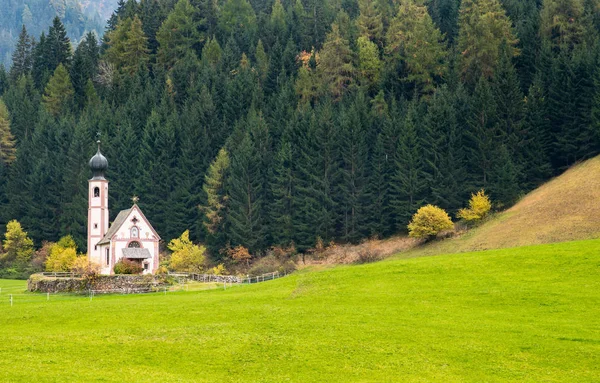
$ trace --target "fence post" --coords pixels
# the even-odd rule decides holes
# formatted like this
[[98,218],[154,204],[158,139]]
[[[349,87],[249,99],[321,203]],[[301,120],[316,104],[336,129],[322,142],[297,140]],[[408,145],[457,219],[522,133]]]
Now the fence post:
[[10,302],[11,308],[13,305],[13,296],[14,295],[10,294]]
[[47,292],[47,301],[49,301],[50,294],[51,293]]

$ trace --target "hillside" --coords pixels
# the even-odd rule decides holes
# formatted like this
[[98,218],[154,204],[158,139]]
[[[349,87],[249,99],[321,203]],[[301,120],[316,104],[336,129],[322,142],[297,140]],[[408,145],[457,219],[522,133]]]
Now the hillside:
[[470,251],[513,247],[567,241],[598,238],[600,234],[600,166],[600,157],[596,157],[577,165],[528,194],[511,208],[490,218],[487,222],[458,238],[446,240],[428,245],[410,252],[411,255]]
[[101,36],[104,31],[104,26],[110,14],[116,7],[116,0],[59,0],[45,1],[23,0],[12,1],[8,0],[0,0],[0,63],[9,68],[12,61],[11,57],[23,25],[27,28],[29,34],[39,40],[39,36],[44,30],[47,34],[48,27],[52,24],[52,19],[57,15],[65,25],[70,39],[76,45],[87,32],[94,31]]
[[594,240],[493,251],[412,259],[394,259],[362,266],[349,266],[299,273],[271,282],[222,290],[129,296],[72,297],[27,294],[15,295],[14,307],[9,307],[7,294],[22,291],[25,284],[0,280],[0,355],[0,381],[21,382],[88,381],[251,382],[590,382],[600,380],[600,320],[594,308],[600,303],[600,276],[598,272],[600,241]]

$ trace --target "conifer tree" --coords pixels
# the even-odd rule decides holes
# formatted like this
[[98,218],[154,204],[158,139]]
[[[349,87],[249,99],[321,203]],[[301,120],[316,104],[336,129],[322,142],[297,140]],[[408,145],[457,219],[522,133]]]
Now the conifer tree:
[[49,48],[49,56],[46,58],[49,64],[48,69],[52,72],[61,64],[66,67],[70,67],[70,64],[72,56],[72,51],[70,39],[67,36],[67,31],[57,15],[53,20],[52,26],[49,29],[46,42]]
[[358,48],[358,59],[359,67],[358,69],[360,82],[368,91],[373,91],[378,87],[382,68],[382,63],[379,57],[379,51],[376,45],[364,36],[359,37],[357,42]]
[[500,53],[500,47],[504,43],[513,56],[518,53],[514,47],[517,42],[510,21],[498,0],[465,0],[461,2],[459,22],[458,50],[461,54],[461,71],[463,79],[469,84],[474,85],[482,75],[489,79],[494,74]]
[[400,131],[397,149],[394,158],[394,172],[392,176],[392,187],[391,204],[396,224],[397,230],[405,230],[407,224],[412,216],[423,203],[425,198],[426,186],[426,176],[423,162],[421,141],[419,135],[419,111],[414,101],[410,105]]
[[34,41],[28,34],[24,24],[23,24],[15,50],[12,56],[12,63],[10,75],[13,80],[14,81],[21,76],[29,73],[32,68],[32,51],[34,47]]
[[45,88],[43,99],[46,110],[55,117],[57,117],[67,110],[72,99],[74,92],[68,71],[62,64],[59,64],[50,80]]
[[541,76],[537,76],[530,88],[525,101],[525,108],[523,126],[525,141],[524,154],[526,166],[524,169],[527,189],[532,189],[538,186],[552,175],[552,169],[549,159],[551,136],[551,130],[549,125],[547,97],[544,91]]
[[343,38],[337,24],[333,24],[331,32],[327,36],[326,40],[320,53],[320,57],[317,68],[328,93],[335,99],[338,100],[347,92],[349,86],[353,83],[355,71],[353,64],[352,52],[349,46],[348,41]]
[[379,47],[383,47],[384,33],[383,17],[377,3],[375,1],[365,0],[359,0],[358,3],[360,13],[356,20],[356,21],[361,37],[364,37],[373,42]]
[[285,10],[280,0],[275,0],[272,7],[271,12],[269,23],[274,37],[282,40],[286,38],[287,30],[287,26]]
[[172,68],[178,60],[180,60],[185,56],[187,52],[193,52],[206,37],[200,33],[199,28],[205,20],[198,21],[197,9],[190,4],[189,0],[179,0],[167,18],[162,24],[156,35],[156,38],[159,45],[158,52],[158,62],[168,68]]
[[296,176],[296,172],[293,166],[294,160],[292,145],[288,138],[284,137],[275,158],[270,177],[270,191],[272,198],[272,203],[269,210],[269,216],[272,222],[271,229],[271,236],[274,244],[282,246],[287,246],[292,243],[295,237],[294,228],[294,219],[296,208],[296,189],[297,183]]
[[462,132],[459,115],[464,110],[465,98],[462,87],[453,92],[445,85],[437,90],[431,99],[423,124],[424,136],[424,155],[430,195],[427,201],[452,213],[459,209],[466,195],[465,180],[466,176],[465,167],[465,157]]
[[562,48],[570,50],[583,41],[585,31],[584,20],[584,6],[583,1],[577,0],[546,0],[543,4],[540,14],[541,23],[540,28],[540,34],[550,40],[555,48]]
[[489,83],[483,75],[479,81],[471,98],[469,115],[467,120],[468,128],[465,139],[467,143],[469,163],[469,177],[471,181],[473,190],[484,189],[488,188],[490,180],[490,173],[496,158],[498,122],[497,117],[497,106]]
[[141,66],[146,65],[149,60],[147,44],[147,39],[143,32],[141,22],[136,16],[133,20],[129,19],[120,20],[115,30],[110,33],[106,57],[115,67],[125,73],[132,75],[136,73]]
[[447,54],[442,34],[435,26],[425,6],[418,5],[412,0],[403,0],[400,4],[398,13],[391,23],[386,36],[386,52],[391,60],[399,60],[405,63],[407,68],[407,77],[403,80],[415,84],[420,94],[430,93],[435,88],[435,81],[445,75],[447,71],[446,58]]
[[12,163],[16,158],[16,154],[15,141],[14,137],[11,132],[10,125],[10,118],[8,110],[5,104],[0,97],[0,166]]
[[366,208],[368,204],[368,186],[367,165],[369,156],[368,141],[369,114],[363,95],[359,93],[353,102],[346,107],[341,113],[339,122],[340,126],[339,149],[341,161],[340,178],[338,197],[340,212],[339,217],[342,229],[341,235],[344,241],[355,242],[364,235],[367,216]]
[[200,207],[203,213],[203,224],[207,233],[207,244],[212,251],[216,252],[221,248],[225,246],[224,234],[225,220],[227,209],[228,197],[226,188],[230,163],[230,158],[226,149],[222,148],[208,169],[204,181],[203,190],[206,195],[206,204]]
[[446,37],[447,40],[451,43],[453,42],[458,34],[458,25],[459,7],[460,1],[454,0],[432,0],[429,4],[430,12],[432,19],[440,30]]
[[51,55],[49,42],[47,40],[44,31],[40,36],[39,41],[32,50],[32,74],[35,84],[39,90],[43,88],[54,70],[54,68],[50,69],[51,63],[50,55]]
[[260,156],[250,133],[246,131],[241,141],[231,154],[230,176],[228,180],[227,190],[229,194],[227,222],[228,238],[233,246],[241,245],[253,252],[263,249],[264,244],[263,207],[264,202],[263,197],[263,181]]

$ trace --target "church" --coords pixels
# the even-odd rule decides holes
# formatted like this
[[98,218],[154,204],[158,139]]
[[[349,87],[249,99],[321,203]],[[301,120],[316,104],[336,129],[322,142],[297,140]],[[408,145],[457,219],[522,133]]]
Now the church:
[[88,258],[90,262],[100,265],[102,274],[114,274],[113,266],[123,258],[138,263],[143,269],[143,274],[151,274],[157,271],[159,263],[159,244],[160,238],[137,204],[137,197],[133,198],[133,207],[120,211],[113,223],[109,227],[108,190],[108,180],[104,177],[108,167],[108,161],[102,154],[100,150],[100,141],[97,141],[98,149],[96,154],[90,159],[89,164],[93,177],[89,180],[88,201],[88,234],[87,238]]

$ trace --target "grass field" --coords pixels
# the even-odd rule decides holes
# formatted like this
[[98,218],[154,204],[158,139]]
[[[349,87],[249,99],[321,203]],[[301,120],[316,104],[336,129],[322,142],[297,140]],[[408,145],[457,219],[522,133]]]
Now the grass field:
[[[362,266],[346,266],[303,272],[274,281],[231,289],[130,296],[97,296],[91,301],[86,297],[52,296],[48,302],[45,295],[23,294],[24,282],[0,281],[0,382],[22,382],[92,381],[105,382],[405,382],[600,382],[600,240],[593,240],[522,248],[409,259],[393,259]],[[13,308],[8,304],[8,291],[17,294]]]

